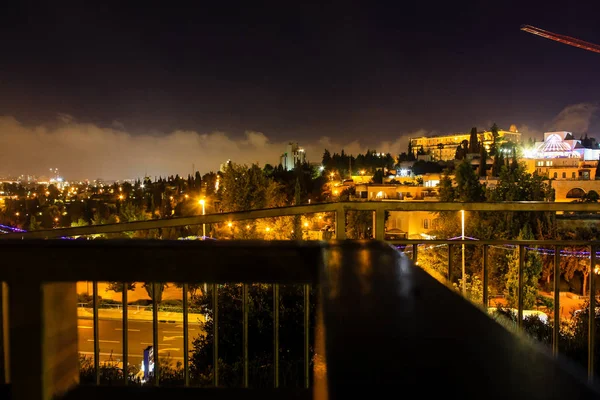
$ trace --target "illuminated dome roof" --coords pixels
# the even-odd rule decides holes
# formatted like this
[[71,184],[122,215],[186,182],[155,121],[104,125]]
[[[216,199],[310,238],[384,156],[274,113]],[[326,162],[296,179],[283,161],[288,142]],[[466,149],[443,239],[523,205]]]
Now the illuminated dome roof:
[[564,142],[560,135],[556,134],[551,134],[546,140],[541,150],[544,152],[569,152],[572,150],[570,145]]

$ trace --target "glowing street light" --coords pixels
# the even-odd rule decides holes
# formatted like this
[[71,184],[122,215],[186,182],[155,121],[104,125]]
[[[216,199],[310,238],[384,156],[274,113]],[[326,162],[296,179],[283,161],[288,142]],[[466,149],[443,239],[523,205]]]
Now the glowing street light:
[[[205,200],[200,198],[199,203],[202,207],[202,215],[205,215]],[[203,240],[205,240],[205,225],[203,222]]]
[[265,231],[266,229],[266,232],[269,232],[270,231],[270,227],[266,227]]
[[123,195],[119,195],[119,199],[122,200],[124,199],[124,196]]
[[227,224],[230,229],[232,226],[232,222],[228,222],[228,224]]
[[309,226],[309,223],[308,222],[304,222],[304,226],[307,227]]

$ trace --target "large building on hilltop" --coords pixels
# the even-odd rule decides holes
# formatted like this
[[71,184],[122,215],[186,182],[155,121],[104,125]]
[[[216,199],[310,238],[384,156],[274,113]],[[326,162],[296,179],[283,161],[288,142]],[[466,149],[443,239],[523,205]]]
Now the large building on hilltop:
[[[427,153],[431,154],[434,160],[446,161],[455,159],[456,149],[464,140],[470,140],[470,133],[458,133],[454,134],[442,135],[433,136],[410,138],[411,150],[416,154],[421,148]],[[498,131],[497,145],[507,142],[520,143],[521,139],[521,135],[518,131],[515,125],[511,125],[509,131],[501,130]],[[483,143],[488,151],[493,141],[493,135],[491,131],[478,132],[479,141]]]

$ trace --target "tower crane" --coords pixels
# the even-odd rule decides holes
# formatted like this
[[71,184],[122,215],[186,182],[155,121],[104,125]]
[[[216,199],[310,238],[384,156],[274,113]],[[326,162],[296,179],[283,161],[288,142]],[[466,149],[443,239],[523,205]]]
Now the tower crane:
[[520,29],[523,31],[545,38],[559,42],[565,44],[593,52],[600,53],[600,45],[595,44],[571,37],[554,33],[529,25],[522,25]]

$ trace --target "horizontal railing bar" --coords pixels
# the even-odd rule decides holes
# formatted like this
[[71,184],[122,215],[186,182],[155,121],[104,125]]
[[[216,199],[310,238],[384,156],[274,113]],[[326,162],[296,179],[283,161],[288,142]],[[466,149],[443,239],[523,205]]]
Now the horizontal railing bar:
[[[322,242],[266,241],[224,241],[218,242],[206,241],[128,240],[82,240],[54,241],[42,240],[14,241],[0,241],[0,252],[3,258],[3,266],[0,270],[0,280],[10,281],[22,279],[26,276],[37,281],[58,282],[87,281],[144,281],[193,283],[197,282],[220,283],[232,282],[247,283],[313,283],[317,281],[318,268],[322,261]],[[21,267],[24,258],[32,267],[26,272]]]
[[0,235],[0,239],[21,238],[55,238],[142,230],[216,223],[229,221],[233,222],[246,220],[337,211],[341,208],[347,210],[396,211],[428,211],[432,212],[455,211],[526,212],[600,212],[600,203],[525,202],[477,202],[471,203],[424,201],[412,202],[386,200],[388,201],[355,201],[332,203],[321,203],[308,205],[284,207],[237,212],[201,215],[124,223],[65,228],[18,233],[12,233]]
[[397,245],[408,245],[419,244],[426,245],[443,244],[441,245],[453,244],[478,245],[515,245],[548,246],[558,245],[567,247],[572,246],[590,246],[590,244],[599,245],[600,241],[566,240],[513,240],[497,239],[475,240],[463,240],[459,239],[455,240],[440,240],[436,239],[432,240],[422,239],[403,239],[401,240],[386,240],[386,243]]

